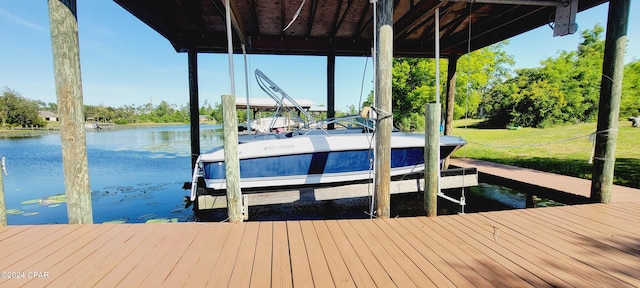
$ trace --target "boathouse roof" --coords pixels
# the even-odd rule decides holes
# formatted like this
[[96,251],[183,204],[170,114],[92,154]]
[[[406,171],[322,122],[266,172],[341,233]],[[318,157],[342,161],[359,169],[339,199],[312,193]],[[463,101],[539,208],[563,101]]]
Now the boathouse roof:
[[[273,1],[231,0],[235,53],[241,52],[241,43],[246,43],[247,53],[256,54],[323,55],[352,56],[371,55],[373,36],[373,4],[368,0],[278,0]],[[560,3],[568,5],[569,1],[499,0],[459,0],[451,1],[429,0],[395,0],[393,14],[394,56],[433,57],[435,48],[435,8],[440,7],[440,48],[442,56],[466,54],[470,38],[472,51],[501,41],[544,25],[553,25],[556,7],[538,5]],[[186,52],[191,49],[197,52],[227,52],[224,0],[113,0],[125,9],[165,37],[178,52]],[[598,0],[579,0],[577,11],[582,11],[608,1]],[[468,30],[471,23],[471,38]],[[503,4],[487,4],[487,2]]]

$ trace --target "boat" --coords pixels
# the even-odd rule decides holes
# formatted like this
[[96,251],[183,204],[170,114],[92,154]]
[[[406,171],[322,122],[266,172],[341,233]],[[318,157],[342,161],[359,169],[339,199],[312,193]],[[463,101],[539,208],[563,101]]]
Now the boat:
[[257,119],[252,121],[250,126],[252,130],[257,131],[263,133],[267,133],[271,132],[275,130],[288,130],[297,128],[301,126],[303,122],[302,118],[296,117],[287,117],[280,116],[276,117],[265,117]]
[[[238,151],[240,166],[240,188],[246,192],[305,187],[334,186],[371,181],[374,172],[374,152],[375,142],[374,119],[363,118],[361,114],[313,122],[304,128],[282,132],[278,131],[266,134],[244,135],[239,136]],[[402,177],[424,172],[425,134],[407,133],[394,130],[391,134],[391,153],[390,174],[392,178]],[[190,200],[195,201],[198,195],[222,193],[226,188],[224,154],[224,147],[219,147],[198,156],[193,175]],[[442,160],[467,143],[464,139],[452,136],[440,136],[440,156]],[[290,97],[273,83],[274,90],[279,91],[286,98]],[[337,128],[332,130],[324,129],[332,124]],[[295,103],[293,99],[288,100]]]

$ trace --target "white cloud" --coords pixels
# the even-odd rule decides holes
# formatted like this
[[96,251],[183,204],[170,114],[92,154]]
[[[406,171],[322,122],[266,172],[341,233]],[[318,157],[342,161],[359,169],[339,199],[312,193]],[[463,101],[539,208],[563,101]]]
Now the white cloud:
[[49,31],[48,30],[41,26],[37,24],[23,19],[19,17],[0,8],[0,16],[9,20],[19,25],[35,30],[43,32]]

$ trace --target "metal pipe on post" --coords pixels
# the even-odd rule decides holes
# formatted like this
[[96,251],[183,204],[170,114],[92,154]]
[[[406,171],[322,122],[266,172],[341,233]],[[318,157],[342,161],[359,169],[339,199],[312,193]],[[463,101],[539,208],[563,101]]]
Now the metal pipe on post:
[[243,42],[241,45],[243,53],[244,63],[245,86],[246,100],[246,116],[247,134],[251,134],[251,124],[250,103],[250,94],[249,83],[248,72],[247,61],[245,44]]
[[225,168],[227,205],[229,221],[233,223],[243,222],[242,207],[242,193],[240,187],[240,173],[238,151],[238,140],[236,103],[234,95],[222,95],[223,117],[223,128],[224,140],[223,138]]
[[192,170],[195,168],[197,159],[200,154],[200,138],[199,115],[198,73],[197,68],[197,52],[193,49],[188,50],[188,72],[189,76],[190,114],[190,130],[191,152],[191,166]]
[[378,49],[376,65],[376,104],[378,119],[376,123],[375,138],[375,172],[376,198],[377,200],[376,207],[377,216],[381,218],[390,218],[390,174],[391,152],[391,133],[393,125],[392,110],[392,77],[393,43],[393,1],[389,0],[378,0],[377,4],[378,14],[377,29],[379,45],[377,45]]
[[[335,49],[331,48],[327,56],[327,118],[331,119],[335,117],[335,62],[336,58],[335,53]],[[335,129],[334,123],[329,123],[327,129],[331,130]]]
[[[446,91],[447,95],[446,102],[446,111],[444,135],[451,135],[453,128],[454,109],[455,103],[456,78],[457,70],[457,55],[448,57],[448,66],[447,87]],[[449,165],[449,157],[444,159],[443,169],[447,169]]]
[[3,176],[6,176],[7,174],[6,172],[5,159],[3,156],[0,161],[0,215],[0,226],[6,226],[7,224],[7,217],[6,206],[4,188]]
[[609,6],[602,75],[595,147],[593,162],[593,174],[590,198],[595,203],[611,203],[611,190],[613,183],[615,160],[615,149],[616,145],[624,65],[624,58],[630,5],[630,0],[611,0]]
[[424,184],[424,208],[428,217],[433,217],[437,216],[437,201],[439,189],[439,150],[439,121],[441,113],[441,109],[440,104],[434,103],[426,104],[425,113],[425,121],[426,125],[425,130],[425,149],[424,153],[425,157]]
[[58,106],[60,116],[60,131],[64,177],[67,200],[67,211],[69,224],[93,224],[91,194],[89,181],[88,164],[83,109],[83,100],[81,78],[78,28],[76,16],[76,0],[49,0],[48,2],[52,45],[55,83]]

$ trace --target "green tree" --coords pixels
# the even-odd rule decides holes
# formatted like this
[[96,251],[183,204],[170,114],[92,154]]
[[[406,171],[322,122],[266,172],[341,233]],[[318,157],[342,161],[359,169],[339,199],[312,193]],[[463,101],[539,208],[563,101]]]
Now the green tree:
[[0,117],[2,122],[2,126],[9,124],[19,125],[23,127],[40,127],[45,126],[46,122],[38,115],[39,107],[38,102],[24,98],[16,91],[5,87],[0,98]]
[[562,51],[557,58],[548,58],[541,61],[542,67],[516,70],[516,75],[499,85],[494,85],[491,91],[487,92],[488,98],[484,98],[483,105],[489,115],[488,123],[493,126],[519,125],[537,127],[544,127],[564,123],[575,123],[589,121],[595,119],[597,113],[604,48],[604,41],[600,39],[604,30],[601,26],[597,25],[592,29],[581,32],[582,40],[576,51]]
[[633,61],[625,66],[621,99],[621,108],[620,115],[622,119],[638,116],[640,115],[640,60]]
[[505,46],[510,42],[504,41],[492,45],[461,56],[457,63],[456,92],[454,110],[454,119],[467,118],[477,118],[484,109],[483,102],[487,100],[486,97],[493,87],[501,83],[510,77],[512,73],[512,68],[515,63],[513,57],[504,51]]
[[[445,103],[446,93],[445,89],[447,69],[446,60],[441,60],[439,74],[440,80],[440,95],[436,95],[435,78],[436,72],[434,59],[396,58],[393,63],[392,80],[393,89],[392,94],[392,101],[395,125],[402,130],[409,131],[423,130],[425,125],[424,120],[424,108],[427,103],[432,103],[436,101],[436,97],[440,97],[441,103]],[[476,117],[481,107],[482,98],[493,86],[498,84],[509,76],[513,63],[513,57],[506,54],[503,49],[508,42],[505,41],[470,53],[459,58],[457,68],[458,74],[456,88],[456,98],[454,110],[454,118],[458,119],[462,117]]]

